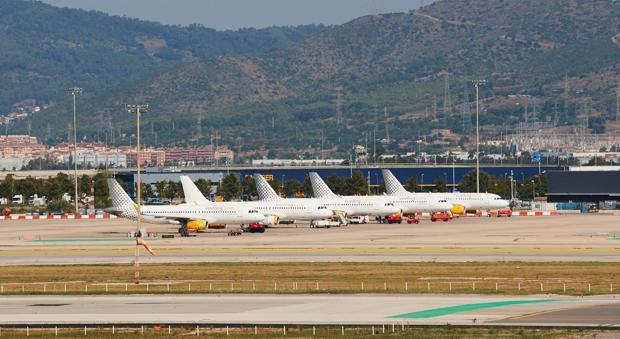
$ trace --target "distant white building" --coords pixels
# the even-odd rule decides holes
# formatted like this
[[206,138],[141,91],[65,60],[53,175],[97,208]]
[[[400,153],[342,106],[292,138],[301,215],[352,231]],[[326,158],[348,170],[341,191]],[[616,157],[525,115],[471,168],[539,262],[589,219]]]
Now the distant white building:
[[[78,166],[85,167],[89,167],[96,168],[101,166],[104,167],[127,167],[127,158],[126,154],[116,153],[108,153],[88,152],[78,154],[76,161]],[[62,155],[62,162],[69,162],[71,158],[71,154]]]

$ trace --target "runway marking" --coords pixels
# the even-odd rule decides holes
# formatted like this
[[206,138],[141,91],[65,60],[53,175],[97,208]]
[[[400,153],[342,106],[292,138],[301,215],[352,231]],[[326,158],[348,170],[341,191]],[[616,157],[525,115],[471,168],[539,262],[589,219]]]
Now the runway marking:
[[516,300],[492,302],[458,305],[413,312],[387,317],[390,318],[430,318],[475,310],[515,305],[552,302],[563,301],[562,299],[533,299],[531,300]]
[[[70,239],[46,239],[28,240],[25,242],[32,243],[63,243],[84,242],[121,242],[126,241],[128,242],[135,241],[135,238],[74,238]],[[154,241],[163,239],[159,238],[145,238],[145,240]]]

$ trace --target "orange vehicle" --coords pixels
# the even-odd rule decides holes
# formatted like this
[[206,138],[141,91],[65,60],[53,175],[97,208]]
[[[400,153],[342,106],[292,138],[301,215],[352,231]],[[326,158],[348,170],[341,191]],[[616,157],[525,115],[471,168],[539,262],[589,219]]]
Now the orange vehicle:
[[433,222],[438,221],[442,221],[446,222],[451,220],[454,218],[453,217],[450,213],[444,212],[436,212],[431,215],[431,221]]
[[512,215],[512,211],[508,209],[504,209],[497,211],[497,217],[502,217],[506,216],[507,217],[511,217]]

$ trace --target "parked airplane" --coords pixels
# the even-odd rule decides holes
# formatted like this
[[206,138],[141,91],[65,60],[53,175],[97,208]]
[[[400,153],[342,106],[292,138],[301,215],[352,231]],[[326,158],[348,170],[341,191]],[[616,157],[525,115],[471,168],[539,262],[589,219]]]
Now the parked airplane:
[[370,199],[366,197],[347,197],[343,198],[335,195],[316,197],[313,199],[285,199],[280,197],[260,174],[254,174],[255,179],[259,196],[261,200],[272,201],[282,200],[301,201],[314,201],[319,202],[327,206],[330,210],[344,212],[347,216],[364,215],[368,215],[385,216],[394,214],[400,212],[400,209],[396,208],[390,201],[381,201]]
[[[236,202],[223,202],[218,204],[224,204],[230,206],[244,206],[258,212],[265,217],[260,221],[266,225],[276,225],[280,219],[292,220],[296,219],[309,220],[315,220],[324,219],[333,216],[333,211],[329,209],[323,204],[317,201],[311,201],[307,199],[285,199],[281,198],[276,200],[260,201]],[[188,176],[181,176],[181,180],[186,200],[186,202],[202,206],[209,206],[214,203],[206,199]]]
[[[208,205],[203,205],[188,203],[187,204],[163,206],[162,205],[152,206],[146,205],[140,206],[141,220],[147,223],[158,224],[172,224],[181,225],[181,231],[186,233],[188,229],[193,229],[200,230],[206,228],[206,225],[211,223],[224,224],[228,223],[241,224],[260,222],[264,220],[265,216],[255,209],[248,205],[238,205],[222,203],[212,203]],[[139,207],[131,199],[116,180],[112,179],[108,179],[108,183],[110,194],[112,198],[112,207],[107,209],[106,212],[136,221],[138,215],[137,211]]]
[[384,169],[383,174],[386,190],[388,195],[398,197],[431,197],[441,199],[447,201],[451,206],[450,211],[454,214],[462,214],[468,210],[486,210],[506,208],[509,206],[509,201],[502,199],[499,195],[488,193],[456,193],[452,192],[422,193],[413,193],[406,190],[390,170]]
[[[409,197],[387,196],[339,196],[334,193],[316,172],[310,172],[309,174],[312,185],[314,195],[316,198],[329,199],[336,201],[344,199],[343,203],[356,207],[360,206],[360,211],[357,211],[351,215],[372,215],[385,216],[394,214],[395,212],[384,214],[369,213],[365,209],[369,205],[375,206],[376,209],[379,206],[394,206],[390,210],[402,211],[402,213],[430,212],[441,211],[448,211],[452,206],[444,200],[431,197]],[[330,207],[329,203],[325,203]]]

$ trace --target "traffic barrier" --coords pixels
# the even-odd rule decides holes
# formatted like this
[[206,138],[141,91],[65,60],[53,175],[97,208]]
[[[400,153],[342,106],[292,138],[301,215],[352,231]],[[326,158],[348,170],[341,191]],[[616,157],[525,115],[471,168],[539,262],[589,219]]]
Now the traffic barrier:
[[86,214],[82,215],[80,214],[76,215],[72,214],[52,215],[46,215],[42,216],[38,215],[31,215],[17,214],[5,216],[2,218],[0,220],[10,221],[17,220],[66,220],[97,219],[113,219],[117,218],[117,216],[106,213],[102,214]]

